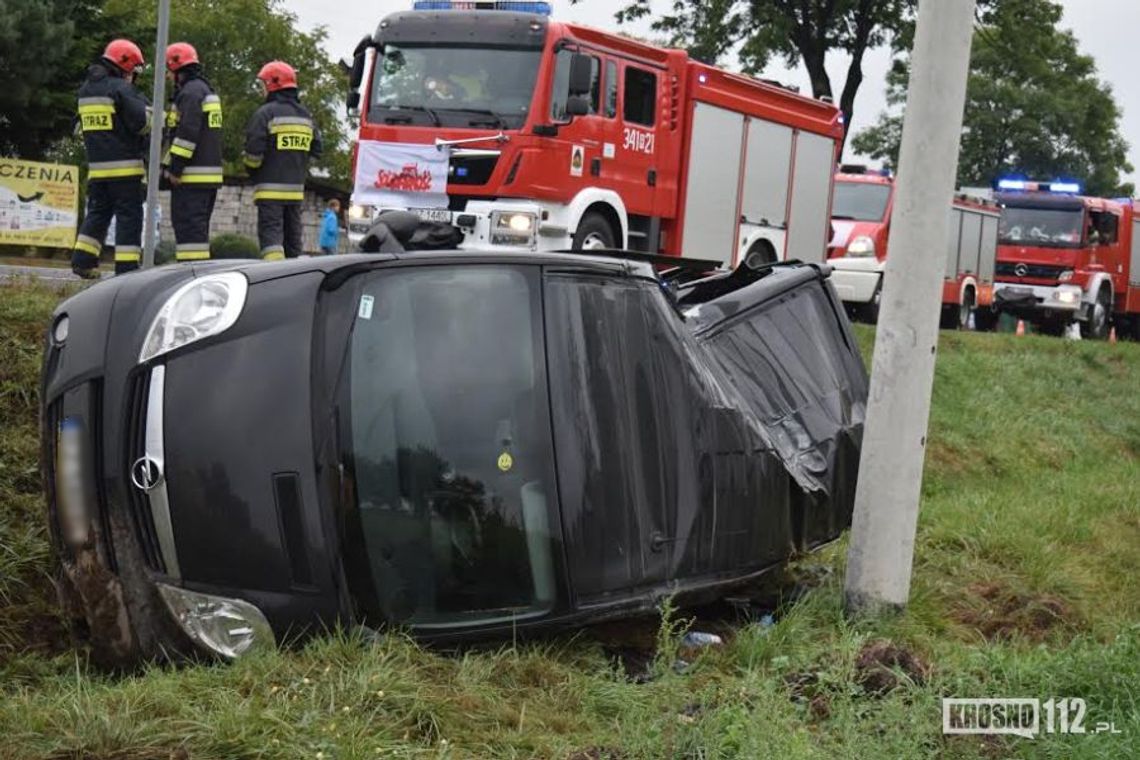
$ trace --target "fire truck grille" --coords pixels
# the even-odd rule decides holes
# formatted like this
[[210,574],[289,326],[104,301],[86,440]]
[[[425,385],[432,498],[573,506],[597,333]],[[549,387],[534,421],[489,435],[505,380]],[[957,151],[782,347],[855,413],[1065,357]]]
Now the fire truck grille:
[[499,156],[455,156],[450,160],[449,173],[449,183],[456,185],[484,185],[488,183],[499,161]]
[[1067,267],[1050,265],[1007,263],[1002,262],[996,265],[996,275],[1000,277],[1009,277],[1035,279],[1058,280],[1061,273],[1066,271]]

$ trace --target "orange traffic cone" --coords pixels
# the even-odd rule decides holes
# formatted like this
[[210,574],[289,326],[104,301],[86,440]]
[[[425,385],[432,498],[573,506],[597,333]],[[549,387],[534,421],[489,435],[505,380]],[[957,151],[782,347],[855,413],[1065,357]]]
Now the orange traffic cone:
[[1111,326],[1108,338],[1109,343],[1115,345],[1117,342],[1117,337],[1116,333],[1115,326]]
[[1019,319],[1016,326],[1016,336],[1024,336],[1026,333],[1026,329],[1025,324],[1023,320]]

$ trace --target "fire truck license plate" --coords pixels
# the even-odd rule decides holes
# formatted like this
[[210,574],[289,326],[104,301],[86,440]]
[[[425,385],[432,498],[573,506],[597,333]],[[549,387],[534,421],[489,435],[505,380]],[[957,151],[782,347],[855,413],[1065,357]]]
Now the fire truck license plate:
[[423,220],[429,222],[451,224],[451,212],[447,209],[412,209],[411,211],[419,216]]

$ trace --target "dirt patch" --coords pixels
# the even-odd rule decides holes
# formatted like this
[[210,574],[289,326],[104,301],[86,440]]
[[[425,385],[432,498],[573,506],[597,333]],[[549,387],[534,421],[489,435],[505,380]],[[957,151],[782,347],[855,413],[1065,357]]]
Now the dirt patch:
[[919,656],[905,648],[887,641],[874,641],[866,644],[857,655],[855,665],[855,679],[868,694],[882,696],[907,683],[922,684],[930,677],[931,666]]
[[967,590],[968,597],[950,614],[956,621],[976,630],[988,640],[1007,640],[1023,638],[1033,642],[1043,641],[1056,631],[1073,630],[1081,627],[1078,615],[1069,603],[1057,596],[1019,591],[999,582],[973,583]]

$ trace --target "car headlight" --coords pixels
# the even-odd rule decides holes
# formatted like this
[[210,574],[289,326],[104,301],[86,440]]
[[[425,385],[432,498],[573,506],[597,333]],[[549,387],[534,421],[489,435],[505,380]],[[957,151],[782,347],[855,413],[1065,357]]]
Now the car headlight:
[[276,641],[268,621],[257,607],[242,600],[218,597],[163,584],[156,584],[167,607],[184,632],[197,644],[227,659],[234,659],[256,647],[273,647]]
[[235,323],[242,312],[248,291],[248,283],[244,275],[235,271],[199,277],[181,287],[167,300],[154,319],[143,343],[139,361],[143,363],[188,344],[222,333]]
[[1065,270],[1060,273],[1058,277],[1058,281],[1062,283],[1067,283],[1072,281],[1074,276],[1074,270]]
[[537,214],[530,212],[493,212],[490,219],[491,225],[491,243],[505,245],[529,245],[534,242],[537,223]]
[[847,248],[847,255],[855,257],[869,257],[875,255],[875,245],[873,239],[867,236],[860,236],[853,239]]
[[371,215],[371,207],[355,204],[351,204],[348,211],[349,218],[357,220],[364,219]]

